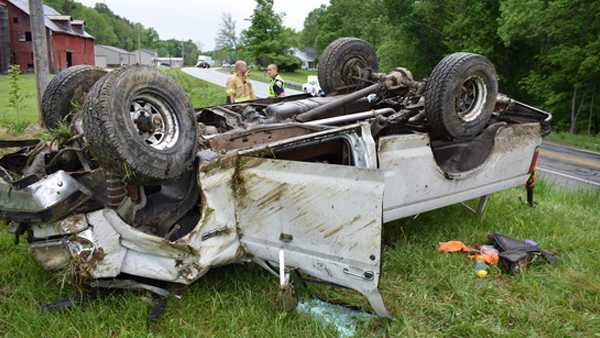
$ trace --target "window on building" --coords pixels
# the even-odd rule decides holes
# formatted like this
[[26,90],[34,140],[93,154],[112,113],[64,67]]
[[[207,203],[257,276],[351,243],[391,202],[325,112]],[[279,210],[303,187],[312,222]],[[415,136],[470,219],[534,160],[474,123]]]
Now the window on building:
[[17,41],[21,42],[25,42],[26,41],[26,37],[24,32],[17,32]]
[[19,18],[17,17],[13,17],[13,22],[14,24],[18,24],[19,22]]
[[28,41],[32,41],[32,33],[30,32],[25,32],[25,41],[30,42]]

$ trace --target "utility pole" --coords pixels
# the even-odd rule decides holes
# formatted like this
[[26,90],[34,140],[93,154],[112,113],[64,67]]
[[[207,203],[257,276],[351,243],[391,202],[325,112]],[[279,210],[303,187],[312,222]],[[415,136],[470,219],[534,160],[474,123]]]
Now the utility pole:
[[37,89],[38,109],[39,121],[41,126],[45,128],[45,126],[42,114],[42,98],[49,81],[49,68],[47,39],[42,0],[29,0],[30,18],[32,37],[32,42],[34,58],[34,67],[36,78]]
[[182,41],[182,54],[183,62],[182,67],[185,67],[185,43],[186,42]]
[[138,37],[137,41],[138,51],[138,64],[141,64],[141,32],[138,26]]

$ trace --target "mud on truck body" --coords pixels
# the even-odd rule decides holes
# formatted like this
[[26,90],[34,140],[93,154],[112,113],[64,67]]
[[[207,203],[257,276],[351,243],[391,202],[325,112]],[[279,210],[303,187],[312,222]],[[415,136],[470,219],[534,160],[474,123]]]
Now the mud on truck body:
[[166,75],[151,67],[131,66],[108,73],[93,67],[79,66],[68,69],[55,77],[44,95],[44,122],[56,131],[52,140],[3,141],[1,146],[19,149],[0,158],[0,213],[18,237],[26,234],[34,257],[48,271],[68,268],[76,279],[91,287],[142,288],[164,295],[155,282],[191,284],[217,265],[253,261],[280,278],[282,290],[288,288],[290,272],[361,292],[379,315],[389,316],[377,287],[381,276],[382,224],[387,222],[527,184],[531,192],[535,176],[535,159],[543,134],[549,132],[550,114],[499,94],[494,65],[483,56],[467,53],[452,54],[443,59],[425,81],[416,81],[409,70],[400,67],[387,74],[378,73],[378,58],[366,41],[346,37],[333,42],[320,57],[318,77],[326,97],[302,95],[194,109],[182,89]]

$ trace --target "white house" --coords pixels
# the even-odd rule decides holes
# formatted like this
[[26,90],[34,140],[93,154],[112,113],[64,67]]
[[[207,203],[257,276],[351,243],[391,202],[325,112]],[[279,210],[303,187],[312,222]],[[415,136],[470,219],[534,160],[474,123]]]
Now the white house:
[[302,50],[297,48],[293,48],[292,51],[297,58],[301,60],[302,64],[301,69],[316,69],[317,61],[316,63],[317,57],[317,50],[314,48],[306,48]]

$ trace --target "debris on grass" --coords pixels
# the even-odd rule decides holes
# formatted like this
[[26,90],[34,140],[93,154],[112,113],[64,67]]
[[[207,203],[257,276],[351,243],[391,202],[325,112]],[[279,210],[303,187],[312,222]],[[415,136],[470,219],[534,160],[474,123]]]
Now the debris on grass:
[[345,338],[354,337],[357,333],[360,324],[365,323],[377,317],[376,316],[363,312],[355,310],[339,305],[328,303],[316,298],[300,301],[297,307],[298,311],[308,314],[325,324],[329,325],[333,325],[336,329],[339,338]]
[[475,244],[473,249],[467,246],[462,242],[454,240],[452,241],[438,243],[437,248],[439,252],[461,252],[469,255],[469,259],[476,261],[476,274],[479,278],[487,276],[487,270],[490,265],[496,265],[500,264],[504,271],[511,273],[523,272],[529,264],[534,261],[539,257],[543,257],[547,262],[552,264],[558,261],[556,256],[550,252],[542,249],[536,241],[528,239],[524,240],[517,240],[497,233],[493,233],[488,236],[491,245],[485,245]]

